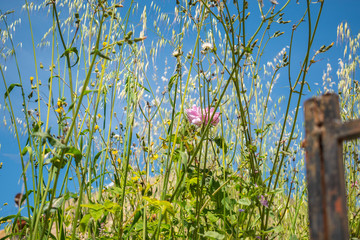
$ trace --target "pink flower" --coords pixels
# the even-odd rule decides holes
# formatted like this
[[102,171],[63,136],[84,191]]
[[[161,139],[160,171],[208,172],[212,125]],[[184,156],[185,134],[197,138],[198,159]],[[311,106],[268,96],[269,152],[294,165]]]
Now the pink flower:
[[[206,125],[214,112],[214,108],[210,108],[210,112],[209,112],[208,108],[201,110],[201,108],[196,106],[197,105],[193,105],[193,107],[189,109],[186,110],[187,117],[190,123],[200,127],[203,123],[204,124]],[[219,122],[220,118],[219,119],[220,113],[218,112],[216,113],[215,113],[211,123],[212,126],[216,126]]]

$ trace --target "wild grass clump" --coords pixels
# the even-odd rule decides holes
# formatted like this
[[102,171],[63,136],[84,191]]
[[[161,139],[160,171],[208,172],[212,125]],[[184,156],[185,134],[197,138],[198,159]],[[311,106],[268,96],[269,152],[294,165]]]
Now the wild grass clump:
[[[1,71],[5,92],[6,120],[17,139],[22,166],[23,204],[16,215],[4,217],[2,221],[13,220],[7,227],[9,236],[21,236],[27,239],[299,239],[309,238],[303,153],[300,147],[303,127],[298,122],[303,96],[310,88],[306,76],[319,55],[331,48],[331,43],[318,49],[313,48],[323,3],[301,2],[297,9],[304,12],[297,19],[286,13],[291,0],[280,4],[275,1],[178,1],[170,8],[154,2],[141,4],[133,1],[82,1],[50,0],[38,5],[26,2],[23,8],[28,18],[33,55],[34,75],[22,72],[23,59],[19,58],[17,43],[12,35],[14,29],[8,21],[9,12],[1,14],[2,44],[2,59]],[[40,23],[30,21],[35,13],[44,16],[46,30],[40,41],[34,40],[33,31]],[[293,50],[297,47],[294,39],[305,35],[306,48],[300,53]],[[17,67],[18,72],[9,77],[6,68],[9,61]],[[22,134],[27,137],[26,143],[19,142]]]

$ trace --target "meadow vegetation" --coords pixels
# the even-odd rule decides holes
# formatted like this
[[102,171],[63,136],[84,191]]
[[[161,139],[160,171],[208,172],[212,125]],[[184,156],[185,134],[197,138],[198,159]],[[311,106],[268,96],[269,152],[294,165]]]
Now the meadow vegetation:
[[[22,59],[17,54],[20,47],[13,37],[20,20],[9,22],[10,12],[1,12],[1,71],[4,94],[3,122],[17,138],[23,173],[21,177],[24,189],[18,213],[0,219],[10,237],[18,236],[27,239],[309,239],[304,158],[301,142],[304,137],[301,119],[304,95],[310,91],[307,75],[321,54],[329,50],[334,43],[329,42],[316,50],[313,45],[324,2],[300,1],[297,11],[302,13],[297,19],[286,11],[293,1],[199,0],[177,0],[166,6],[165,1],[67,0],[49,0],[36,4],[25,1],[23,10],[28,17],[30,34],[26,40],[32,43],[34,74],[30,75],[21,70]],[[340,93],[343,120],[359,118],[358,83],[355,78],[358,61],[359,36],[352,38],[347,24],[340,24],[338,31],[338,42],[347,47],[337,73],[339,81],[332,80],[330,64],[324,75],[321,92],[335,91]],[[358,197],[358,140],[347,142],[344,147],[349,204],[349,218],[352,237],[360,236]],[[32,32],[42,23],[43,35],[38,42]],[[6,77],[7,63],[17,67],[11,78]],[[30,21],[35,14],[43,15],[47,22],[41,23]],[[299,43],[296,39],[301,37],[303,52],[293,51]],[[46,49],[46,57],[38,53],[42,49]],[[26,142],[19,141],[22,135],[28,137]]]

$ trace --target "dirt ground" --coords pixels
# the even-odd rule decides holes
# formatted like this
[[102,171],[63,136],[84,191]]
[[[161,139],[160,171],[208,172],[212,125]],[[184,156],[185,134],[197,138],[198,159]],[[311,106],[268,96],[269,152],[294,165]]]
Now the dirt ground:
[[6,237],[5,230],[0,230],[0,239],[5,237],[5,235]]

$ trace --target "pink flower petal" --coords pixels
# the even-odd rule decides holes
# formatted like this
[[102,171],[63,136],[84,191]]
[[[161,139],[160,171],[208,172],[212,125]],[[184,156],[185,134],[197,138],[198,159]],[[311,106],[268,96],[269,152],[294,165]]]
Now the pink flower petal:
[[[214,112],[214,108],[207,108],[202,111],[201,112],[201,108],[200,108],[195,105],[193,105],[192,108],[188,109],[185,110],[187,115],[187,117],[190,123],[195,125],[200,126],[203,124],[207,124]],[[213,126],[215,126],[219,123],[220,117],[220,113],[216,112],[218,113],[215,113],[211,122],[212,127]],[[202,113],[203,111],[203,115]]]

